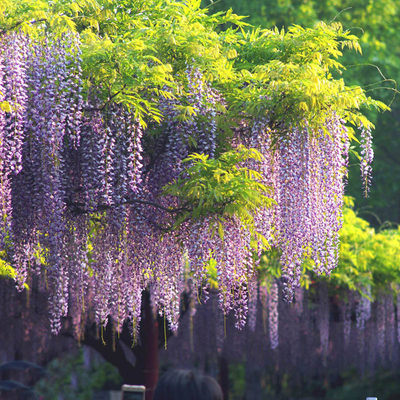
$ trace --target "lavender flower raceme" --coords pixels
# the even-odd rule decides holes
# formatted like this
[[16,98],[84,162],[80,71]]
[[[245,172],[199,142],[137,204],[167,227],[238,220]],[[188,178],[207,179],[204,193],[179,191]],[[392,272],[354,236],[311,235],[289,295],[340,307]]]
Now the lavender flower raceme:
[[268,304],[269,320],[268,319],[269,325],[269,332],[270,344],[272,349],[276,349],[279,344],[279,313],[278,309],[279,297],[279,290],[278,285],[275,281],[271,287],[271,292],[269,298]]
[[361,177],[364,190],[365,197],[367,197],[370,188],[371,180],[372,169],[371,165],[373,161],[374,156],[374,152],[372,146],[372,139],[371,130],[362,126],[361,129],[361,161],[360,165],[361,173]]

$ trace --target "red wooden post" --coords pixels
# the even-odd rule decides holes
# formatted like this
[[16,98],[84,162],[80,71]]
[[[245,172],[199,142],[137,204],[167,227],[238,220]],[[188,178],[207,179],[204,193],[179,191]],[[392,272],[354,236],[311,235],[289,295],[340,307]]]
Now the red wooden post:
[[144,317],[143,326],[144,330],[142,333],[144,352],[144,383],[146,387],[146,400],[152,400],[155,387],[158,381],[159,369],[158,335],[158,323],[157,319],[153,317],[149,296],[145,293],[144,300]]

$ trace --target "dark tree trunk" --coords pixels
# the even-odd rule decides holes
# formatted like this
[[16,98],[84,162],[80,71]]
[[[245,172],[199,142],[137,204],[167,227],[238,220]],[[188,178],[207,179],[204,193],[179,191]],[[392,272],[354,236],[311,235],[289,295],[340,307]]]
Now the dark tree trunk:
[[[122,378],[124,383],[129,384],[143,385],[144,381],[143,368],[140,368],[139,363],[135,361],[135,355],[133,349],[133,357],[129,357],[127,353],[131,350],[123,341],[122,336],[125,336],[123,332],[117,341],[113,336],[112,328],[108,327],[103,333],[103,338],[100,337],[96,327],[92,327],[89,332],[87,331],[82,343],[92,348],[102,355],[105,360],[115,366],[118,370]],[[115,344],[113,346],[113,340],[115,340]]]
[[262,400],[261,375],[261,368],[253,364],[251,358],[246,360],[245,370],[246,392],[245,396],[246,400]]

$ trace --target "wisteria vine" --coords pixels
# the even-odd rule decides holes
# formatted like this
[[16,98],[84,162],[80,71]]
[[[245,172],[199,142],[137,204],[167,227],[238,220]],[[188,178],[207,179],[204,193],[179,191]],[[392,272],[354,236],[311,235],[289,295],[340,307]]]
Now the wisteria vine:
[[[216,158],[218,148],[217,105],[224,100],[206,81],[200,70],[188,67],[185,102],[171,95],[160,99],[160,110],[165,119],[150,136],[132,111],[112,101],[102,102],[93,87],[84,95],[79,38],[72,35],[34,39],[19,33],[11,33],[0,36],[0,101],[9,102],[9,110],[0,110],[0,246],[16,269],[18,286],[30,281],[35,273],[39,275],[48,289],[52,332],[60,332],[63,317],[71,316],[77,337],[81,335],[88,320],[104,326],[111,320],[119,332],[127,321],[136,331],[140,323],[142,291],[149,290],[153,308],[166,317],[173,331],[178,327],[182,292],[189,291],[195,304],[199,296],[206,300],[210,282],[210,269],[215,268],[220,305],[225,315],[233,310],[238,328],[244,328],[250,310],[250,324],[254,327],[258,294],[256,265],[265,248],[261,242],[255,252],[251,233],[236,216],[224,217],[213,215],[185,222],[173,230],[174,219],[184,205],[178,199],[164,193],[163,188],[185,172],[184,159],[194,151]],[[349,140],[344,121],[333,113],[320,131],[316,132],[306,125],[286,127],[283,135],[270,127],[268,118],[240,123],[232,146],[242,143],[258,149],[263,156],[263,162],[248,161],[250,167],[260,172],[264,184],[271,188],[276,205],[260,209],[255,218],[257,231],[280,253],[283,287],[286,298],[291,299],[298,285],[304,260],[313,264],[318,273],[329,273],[337,264],[341,214],[349,145]],[[278,283],[274,283],[268,300],[271,346],[278,347],[277,323]],[[370,132],[363,129],[364,159],[362,166],[363,180],[369,182],[372,153]],[[187,118],[180,118],[181,107],[193,110]],[[325,351],[328,339],[320,333]]]

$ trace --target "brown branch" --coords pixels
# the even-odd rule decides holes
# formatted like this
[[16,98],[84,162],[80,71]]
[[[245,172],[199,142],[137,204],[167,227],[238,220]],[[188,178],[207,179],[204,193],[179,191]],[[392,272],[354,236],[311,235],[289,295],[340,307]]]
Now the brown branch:
[[85,214],[99,212],[104,211],[123,205],[128,204],[132,205],[136,204],[147,205],[151,206],[172,214],[177,214],[183,211],[189,211],[191,210],[185,207],[175,208],[171,208],[163,206],[160,204],[151,201],[143,200],[135,198],[128,198],[118,204],[98,204],[97,207],[90,209],[85,209],[83,203],[79,203],[73,202],[69,200],[66,202],[67,206],[72,207],[74,212],[77,214]]
[[120,94],[124,94],[123,90],[126,88],[127,84],[124,84],[122,88],[118,91],[114,93],[115,94],[109,96],[107,101],[105,101],[103,105],[99,107],[83,107],[83,110],[88,111],[103,111],[106,106],[111,103],[111,100]]
[[[148,205],[171,214],[175,214],[176,215],[184,211],[190,211],[192,210],[186,207],[173,208],[169,208],[157,203],[150,201],[132,198],[129,198],[117,204],[99,204],[96,208],[92,209],[85,209],[84,204],[80,203],[76,203],[68,202],[67,205],[74,207],[73,212],[78,215],[89,214],[104,211],[110,210],[117,207],[128,204],[133,205],[135,204],[140,205]],[[154,219],[145,218],[148,224],[152,226],[156,229],[162,232],[167,233],[172,231],[174,227],[173,223],[165,225],[159,224]]]
[[112,99],[118,95],[119,94],[124,92],[122,91],[126,88],[127,84],[125,83],[121,89],[113,94],[114,95],[109,96],[109,97],[107,101],[103,106],[103,108],[105,107],[107,103],[109,103]]

